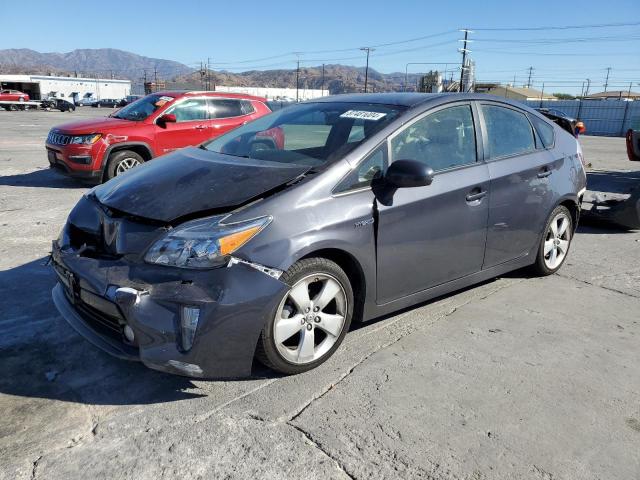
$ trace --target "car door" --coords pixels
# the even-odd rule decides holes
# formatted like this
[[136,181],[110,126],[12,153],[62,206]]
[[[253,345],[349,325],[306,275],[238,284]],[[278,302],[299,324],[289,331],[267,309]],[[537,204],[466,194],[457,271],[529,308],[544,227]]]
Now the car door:
[[397,189],[391,198],[378,203],[377,270],[377,302],[382,304],[425,289],[481,271],[487,228],[489,176],[487,165],[481,161],[481,147],[475,127],[474,107],[469,101],[442,106],[429,112],[389,138],[389,162],[400,160],[417,160],[430,166],[435,172],[431,186]]
[[156,120],[155,131],[156,141],[161,155],[183,147],[197,145],[205,141],[209,138],[208,120],[208,106],[204,97],[187,97],[168,108],[163,114],[174,114],[176,118],[176,122],[163,122]]
[[[246,107],[241,99],[208,98],[209,110],[209,138],[214,138],[223,134],[251,120],[250,115],[246,111]],[[252,109],[250,102],[247,102]]]
[[549,178],[558,167],[549,150],[543,149],[527,116],[523,111],[508,105],[489,102],[481,102],[480,109],[484,135],[484,148],[491,181],[491,194],[489,202],[489,217],[485,258],[483,268],[489,268],[525,255],[530,251],[537,241],[553,201],[553,194],[550,187]]

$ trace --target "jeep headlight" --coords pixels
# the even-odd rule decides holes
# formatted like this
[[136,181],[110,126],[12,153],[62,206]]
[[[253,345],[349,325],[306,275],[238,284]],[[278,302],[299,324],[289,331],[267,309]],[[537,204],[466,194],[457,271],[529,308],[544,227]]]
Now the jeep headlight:
[[224,264],[230,255],[256,235],[269,224],[272,218],[268,216],[241,222],[225,224],[221,223],[225,216],[216,216],[187,222],[168,232],[151,246],[145,256],[145,261],[149,263],[183,268],[200,269],[212,268]]
[[89,134],[91,135],[86,135],[72,136],[70,139],[69,144],[84,144],[88,145],[96,143],[101,137],[101,134]]

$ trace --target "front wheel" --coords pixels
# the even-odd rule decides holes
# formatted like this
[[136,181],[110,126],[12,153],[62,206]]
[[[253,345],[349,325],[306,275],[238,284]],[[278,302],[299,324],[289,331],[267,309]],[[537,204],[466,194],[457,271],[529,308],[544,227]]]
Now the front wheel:
[[573,222],[571,212],[564,206],[560,205],[553,210],[545,227],[545,232],[540,243],[536,260],[533,266],[534,272],[539,275],[549,275],[558,271],[561,267],[566,259],[571,243],[573,231]]
[[111,154],[108,161],[105,174],[106,180],[109,180],[124,173],[129,170],[144,163],[144,159],[138,154],[129,150],[123,150]]
[[326,361],[337,349],[342,342],[349,328],[352,319],[354,298],[353,291],[346,273],[334,262],[324,258],[308,258],[296,262],[280,279],[292,287],[284,294],[274,314],[265,325],[260,336],[256,352],[257,359],[268,367],[285,374],[297,374],[314,368]]

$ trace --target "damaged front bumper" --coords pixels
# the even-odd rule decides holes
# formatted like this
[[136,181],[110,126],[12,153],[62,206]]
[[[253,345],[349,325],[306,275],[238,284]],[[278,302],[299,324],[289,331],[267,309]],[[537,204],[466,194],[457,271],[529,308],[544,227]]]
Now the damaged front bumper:
[[[62,250],[53,242],[52,262],[59,279],[52,293],[54,302],[60,313],[75,330],[96,346],[118,358],[141,361],[149,368],[176,374],[202,378],[234,378],[250,376],[256,344],[265,322],[273,313],[280,299],[289,287],[278,279],[279,271],[241,260],[231,262],[225,267],[199,271],[151,265],[122,259],[102,259],[83,256],[73,251]],[[196,310],[199,315],[191,348],[185,349],[182,337],[185,307]]]

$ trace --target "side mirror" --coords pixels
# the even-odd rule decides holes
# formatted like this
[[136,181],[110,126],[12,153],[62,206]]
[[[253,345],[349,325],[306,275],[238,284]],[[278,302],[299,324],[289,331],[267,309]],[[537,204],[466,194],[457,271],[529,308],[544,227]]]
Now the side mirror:
[[159,117],[156,123],[160,126],[164,126],[168,123],[174,123],[178,120],[177,119],[175,114],[169,113],[170,114],[165,114]]
[[424,186],[432,184],[434,173],[432,169],[421,162],[414,160],[395,160],[388,168],[385,174],[384,179],[386,183],[396,188],[406,188]]

